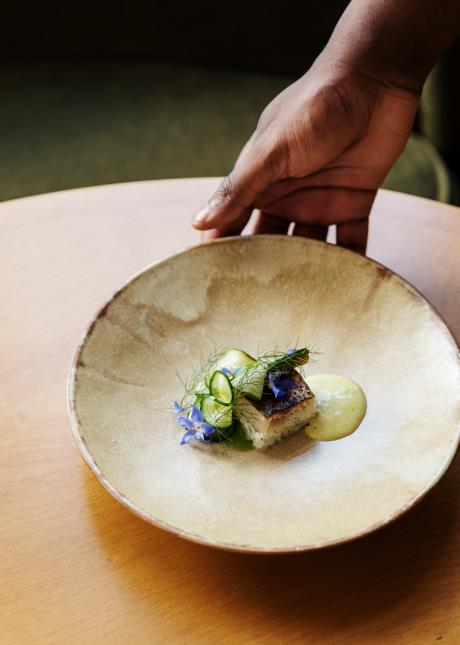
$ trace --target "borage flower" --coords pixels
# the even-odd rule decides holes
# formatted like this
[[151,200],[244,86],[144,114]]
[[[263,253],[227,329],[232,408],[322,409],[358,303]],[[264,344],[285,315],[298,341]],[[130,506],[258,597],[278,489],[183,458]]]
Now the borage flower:
[[223,367],[221,370],[225,375],[229,377],[233,377],[237,375],[240,370],[240,368],[235,368],[234,370],[228,369],[230,368]]
[[295,382],[291,380],[283,378],[283,376],[288,373],[285,371],[277,371],[275,372],[269,372],[267,376],[269,386],[273,392],[275,398],[279,399],[283,399],[287,397],[290,388],[294,386]]
[[173,404],[174,410],[176,414],[179,414],[184,412],[185,411],[183,407],[176,401],[174,401]]
[[[178,416],[178,422],[186,430],[180,443],[181,445],[190,443],[191,440],[194,439],[205,442],[209,441],[208,437],[216,432],[216,428],[204,421],[203,414],[196,406],[192,405],[190,416]],[[180,406],[175,403],[174,407],[178,413],[184,412],[184,409],[179,410]]]

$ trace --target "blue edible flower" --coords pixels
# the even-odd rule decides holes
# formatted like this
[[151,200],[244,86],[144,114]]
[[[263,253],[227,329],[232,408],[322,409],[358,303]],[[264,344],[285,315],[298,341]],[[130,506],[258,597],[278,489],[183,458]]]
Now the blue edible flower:
[[240,370],[240,368],[236,368],[233,370],[223,367],[221,370],[224,374],[230,377],[234,377]]
[[184,412],[184,408],[176,401],[174,401],[173,406],[176,413],[176,414],[180,414],[180,413]]
[[282,377],[288,372],[284,371],[278,371],[274,372],[269,372],[267,376],[269,385],[276,399],[283,399],[287,397],[290,388],[292,388],[295,384],[295,382],[291,380]]
[[185,430],[185,432],[180,443],[181,445],[190,443],[191,440],[194,439],[205,442],[209,441],[208,437],[216,432],[216,428],[204,421],[203,413],[195,406],[192,404],[190,416],[186,416],[182,414],[185,410],[176,402],[174,402],[174,408],[177,413],[182,415],[177,417],[179,423]]

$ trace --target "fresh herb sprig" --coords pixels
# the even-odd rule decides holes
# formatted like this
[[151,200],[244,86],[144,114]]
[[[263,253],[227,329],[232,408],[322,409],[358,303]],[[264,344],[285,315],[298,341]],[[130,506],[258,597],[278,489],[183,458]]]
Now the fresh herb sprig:
[[294,348],[284,353],[276,352],[269,352],[259,357],[258,358],[258,362],[266,367],[267,372],[286,372],[296,368],[300,367],[309,362],[311,352],[308,347],[298,349]]

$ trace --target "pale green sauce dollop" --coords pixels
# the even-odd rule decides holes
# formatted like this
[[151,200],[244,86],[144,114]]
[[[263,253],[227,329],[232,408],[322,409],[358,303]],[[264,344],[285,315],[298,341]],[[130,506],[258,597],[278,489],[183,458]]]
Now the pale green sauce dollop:
[[319,441],[330,441],[340,439],[351,434],[359,427],[365,416],[367,409],[367,402],[364,392],[356,382],[343,376],[331,374],[322,374],[308,376],[306,380],[317,400],[319,412],[317,417],[313,418],[305,428],[306,436]]

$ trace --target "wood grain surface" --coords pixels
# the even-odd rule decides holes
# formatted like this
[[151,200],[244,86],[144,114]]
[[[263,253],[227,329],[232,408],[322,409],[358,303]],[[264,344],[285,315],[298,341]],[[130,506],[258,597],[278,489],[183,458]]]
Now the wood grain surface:
[[[323,644],[394,643],[401,645],[460,642],[459,580],[460,576],[460,511],[458,501],[460,475],[458,458],[441,482],[416,508],[387,528],[357,542],[323,551],[289,556],[257,556],[217,551],[179,539],[141,521],[109,496],[82,461],[71,435],[66,408],[66,377],[73,350],[93,312],[127,278],[147,264],[199,240],[188,224],[191,213],[210,195],[217,179],[133,183],[70,191],[18,200],[0,205],[0,456],[1,512],[0,537],[0,643],[194,643],[319,643]],[[368,253],[410,280],[440,311],[459,340],[460,336],[460,209],[405,195],[381,191],[374,206]]]

